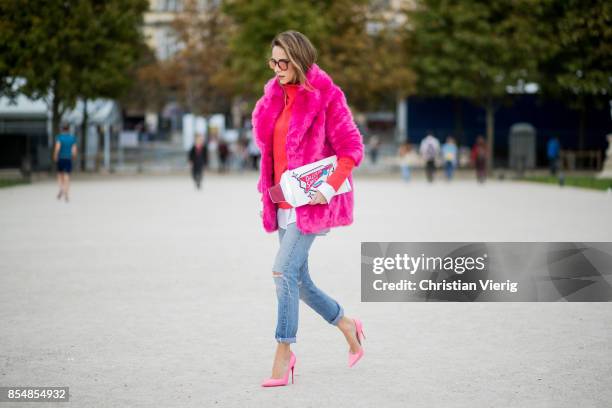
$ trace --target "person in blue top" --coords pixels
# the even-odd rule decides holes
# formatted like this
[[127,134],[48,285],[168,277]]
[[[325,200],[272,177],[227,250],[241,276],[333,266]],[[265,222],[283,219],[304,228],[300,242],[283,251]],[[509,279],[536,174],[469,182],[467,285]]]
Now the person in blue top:
[[549,161],[549,165],[551,176],[555,176],[558,170],[560,154],[560,144],[558,139],[556,136],[549,139],[547,147],[547,156]]
[[72,161],[77,155],[76,137],[69,133],[69,127],[67,124],[63,124],[61,128],[62,132],[57,137],[53,155],[53,159],[57,164],[59,192],[56,199],[60,200],[63,194],[66,202],[68,201],[68,194],[70,181],[69,176],[72,169]]
[[444,160],[446,176],[449,181],[453,178],[454,171],[457,166],[458,153],[457,146],[453,137],[452,136],[448,136],[445,143],[442,147],[442,155]]

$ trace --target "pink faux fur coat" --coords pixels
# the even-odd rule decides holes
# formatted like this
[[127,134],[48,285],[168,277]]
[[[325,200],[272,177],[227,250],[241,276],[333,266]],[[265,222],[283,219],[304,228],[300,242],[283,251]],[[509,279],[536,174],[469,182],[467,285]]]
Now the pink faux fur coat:
[[[292,169],[334,155],[353,158],[356,167],[362,162],[364,148],[362,136],[355,124],[343,92],[317,64],[313,64],[306,73],[307,79],[315,90],[311,91],[300,85],[293,106],[286,140],[287,168]],[[278,228],[276,213],[277,205],[271,201],[268,192],[273,183],[273,157],[272,153],[274,124],[284,107],[284,91],[275,76],[268,81],[264,88],[264,94],[257,102],[252,114],[253,134],[261,152],[260,176],[257,187],[263,202],[263,227],[268,232],[275,232]],[[316,233],[331,227],[350,225],[353,220],[354,188],[353,178],[349,175],[348,179],[353,191],[333,197],[329,204],[306,205],[296,208],[297,228],[303,233]]]

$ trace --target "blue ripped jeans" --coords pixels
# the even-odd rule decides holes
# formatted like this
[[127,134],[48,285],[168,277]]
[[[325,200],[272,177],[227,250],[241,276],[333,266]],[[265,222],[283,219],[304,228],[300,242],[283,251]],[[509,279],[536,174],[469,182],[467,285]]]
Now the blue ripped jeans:
[[277,324],[275,334],[276,342],[295,343],[298,326],[299,300],[303,301],[332,325],[336,325],[344,314],[342,306],[314,285],[310,277],[308,269],[308,252],[316,236],[326,234],[304,234],[298,230],[296,223],[290,223],[286,229],[278,228],[279,234],[280,247],[275,259],[273,270],[273,277],[276,287],[278,306]]

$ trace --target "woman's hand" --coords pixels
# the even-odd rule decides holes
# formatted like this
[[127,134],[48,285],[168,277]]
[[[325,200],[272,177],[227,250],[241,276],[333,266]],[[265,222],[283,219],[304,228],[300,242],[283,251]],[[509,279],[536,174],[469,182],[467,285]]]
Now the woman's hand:
[[316,193],[309,203],[309,205],[323,204],[327,204],[327,201],[325,197],[320,191],[316,191]]

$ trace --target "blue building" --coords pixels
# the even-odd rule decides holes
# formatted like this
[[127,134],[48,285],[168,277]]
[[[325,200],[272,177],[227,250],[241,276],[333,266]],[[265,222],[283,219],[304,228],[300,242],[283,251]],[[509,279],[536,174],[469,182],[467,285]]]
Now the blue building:
[[[581,119],[580,112],[569,108],[563,103],[556,101],[544,101],[538,95],[532,94],[515,95],[512,105],[500,105],[495,113],[495,130],[494,153],[496,166],[506,166],[508,158],[508,138],[510,127],[517,122],[527,122],[534,126],[537,132],[536,147],[537,166],[546,166],[546,146],[550,137],[555,136],[559,138],[562,149],[579,150],[601,150],[602,156],[607,147],[606,135],[612,132],[612,101],[603,98],[597,106],[589,106],[584,117],[584,135],[581,146],[579,135]],[[466,100],[449,98],[409,97],[407,101],[406,133],[412,143],[419,143],[429,129],[442,143],[448,135],[453,135],[460,146],[472,146],[478,134],[486,137],[486,115],[484,109]]]

